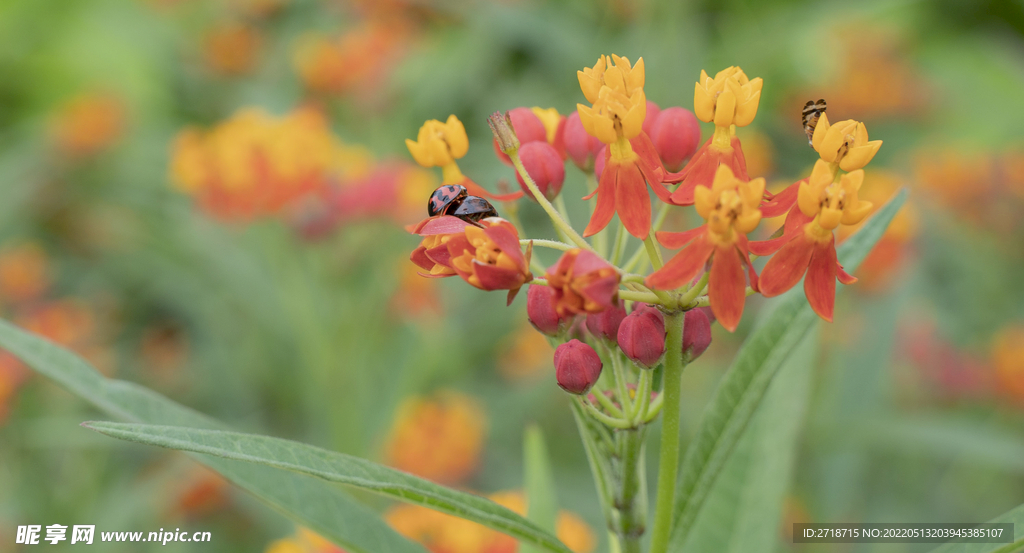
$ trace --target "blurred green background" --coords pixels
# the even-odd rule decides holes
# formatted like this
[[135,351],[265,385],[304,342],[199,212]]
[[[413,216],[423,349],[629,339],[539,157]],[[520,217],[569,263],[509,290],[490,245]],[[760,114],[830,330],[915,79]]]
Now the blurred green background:
[[[548,344],[527,325],[523,298],[506,309],[503,294],[481,292],[456,279],[429,281],[416,278],[406,257],[419,241],[401,227],[420,218],[425,195],[402,196],[411,180],[429,193],[433,173],[413,168],[404,144],[425,120],[459,116],[472,143],[461,168],[490,190],[515,175],[494,156],[486,115],[520,106],[554,107],[568,115],[583,98],[574,73],[607,52],[646,60],[646,97],[660,105],[692,108],[692,85],[701,72],[737,65],[765,82],[756,122],[739,131],[752,173],[779,187],[807,175],[815,156],[805,143],[798,112],[807,99],[827,98],[831,120],[860,119],[885,146],[869,167],[863,195],[880,204],[900,187],[911,188],[911,200],[849,289],[839,294],[835,324],[822,324],[810,350],[813,375],[809,408],[796,414],[798,435],[777,541],[765,551],[925,551],[922,544],[795,546],[790,541],[791,522],[982,522],[1024,502],[1024,137],[1024,3],[1017,1],[804,2],[567,0],[538,1],[330,0],[4,0],[0,16],[0,315],[77,350],[108,376],[138,382],[239,429],[285,437],[367,457],[482,494],[521,488],[522,428],[531,421],[541,424],[553,455],[560,504],[585,520],[601,549],[601,513],[566,399],[554,383]],[[14,530],[21,524],[97,524],[97,531],[177,528],[212,531],[215,544],[173,544],[178,551],[262,551],[296,531],[291,523],[177,454],[114,442],[77,426],[83,420],[104,417],[6,356],[0,359],[0,551],[15,551]],[[351,195],[228,216],[171,184],[176,141],[185,128],[220,129],[240,110],[251,107],[279,118],[303,109],[319,114],[353,156],[340,171],[355,181],[330,185]],[[719,377],[769,301],[754,297],[735,336],[715,327],[712,348],[684,374],[684,430],[691,435]],[[577,226],[586,219],[583,175],[569,163],[564,191]],[[532,237],[551,235],[541,209],[524,203],[521,214]],[[103,544],[104,551],[145,551],[134,545]],[[240,128],[223,134],[228,141],[254,131]]]

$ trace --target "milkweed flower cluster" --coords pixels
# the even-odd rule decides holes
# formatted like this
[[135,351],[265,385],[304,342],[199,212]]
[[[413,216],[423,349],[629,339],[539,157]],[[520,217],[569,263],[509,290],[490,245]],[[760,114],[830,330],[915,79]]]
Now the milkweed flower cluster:
[[[869,139],[865,124],[850,119],[833,123],[822,113],[809,139],[817,160],[810,175],[776,194],[766,191],[764,177],[749,174],[738,129],[752,124],[758,112],[763,82],[732,66],[710,76],[703,70],[694,88],[693,111],[677,105],[663,109],[645,98],[646,65],[613,54],[576,73],[585,102],[566,118],[552,108],[520,107],[488,118],[499,160],[514,167],[522,192],[494,194],[463,174],[457,161],[470,153],[466,127],[455,116],[426,122],[406,145],[420,166],[441,168],[442,185],[426,198],[427,217],[408,229],[421,240],[410,257],[425,278],[459,277],[481,290],[507,290],[509,304],[522,286],[529,286],[526,305],[529,322],[554,345],[554,380],[571,396],[584,433],[594,432],[595,456],[626,460],[641,446],[645,426],[662,412],[677,421],[681,367],[697,359],[711,345],[713,322],[732,332],[739,327],[748,295],[778,296],[802,280],[809,305],[824,319],[832,321],[836,280],[848,284],[855,281],[836,260],[835,230],[863,222],[874,206],[859,197],[865,167],[880,149],[881,141]],[[601,485],[611,491],[608,527],[621,543],[634,548],[645,526],[636,468],[612,461]],[[528,237],[518,218],[520,197],[539,205],[550,218],[558,239]],[[591,201],[591,218],[581,234],[570,224],[564,200],[567,192]],[[671,211],[691,207],[703,223],[680,233],[660,230]],[[748,240],[763,221],[784,215],[786,221],[768,241]],[[572,192],[565,173],[567,159],[586,175],[587,189]],[[653,536],[661,551],[667,537],[667,515],[657,519]],[[532,255],[535,247],[556,251],[559,257],[547,267]],[[602,427],[627,432],[614,442],[601,442]],[[713,134],[701,146],[699,121],[714,124]],[[675,459],[663,457],[663,478],[674,478]],[[772,256],[758,275],[751,255]],[[659,512],[671,508],[671,495],[659,495]],[[678,252],[666,261],[660,246]]]

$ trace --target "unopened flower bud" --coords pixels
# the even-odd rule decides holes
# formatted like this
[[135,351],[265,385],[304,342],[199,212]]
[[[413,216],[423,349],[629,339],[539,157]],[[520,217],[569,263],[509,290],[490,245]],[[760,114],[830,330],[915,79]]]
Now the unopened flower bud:
[[644,121],[642,127],[643,132],[649,135],[650,137],[653,130],[654,125],[662,110],[655,102],[648,100],[646,102],[646,112]]
[[685,161],[693,155],[699,145],[701,134],[701,130],[696,116],[687,109],[680,107],[671,107],[661,111],[652,125],[649,135],[663,163],[668,170],[674,172],[680,170],[683,166]]
[[614,308],[608,309],[599,313],[589,314],[586,317],[586,327],[594,337],[612,340],[617,339],[619,327],[626,314],[624,303],[620,300]]
[[624,318],[619,327],[617,338],[618,345],[623,352],[641,368],[651,368],[658,364],[665,351],[665,340],[666,334],[663,314],[656,308],[643,304],[638,304],[630,314]]
[[559,386],[567,392],[578,395],[585,394],[597,382],[603,368],[603,364],[598,354],[589,345],[574,339],[557,347],[554,354],[554,363],[556,370],[556,379]]
[[488,124],[493,133],[498,150],[506,154],[514,153],[518,150],[520,143],[513,128],[511,118],[507,112],[503,115],[499,112],[494,112],[488,119]]
[[573,162],[583,171],[588,173],[594,171],[596,155],[605,147],[601,141],[586,132],[580,120],[579,113],[575,110],[567,119],[564,125],[563,138],[566,151]]
[[710,327],[711,323],[706,313],[701,309],[693,309],[685,313],[682,346],[684,357],[691,361],[697,359],[709,346],[712,340]]
[[527,313],[529,322],[540,332],[549,336],[555,336],[565,331],[572,319],[573,316],[559,317],[554,307],[553,291],[547,286],[534,285],[529,287],[527,294]]
[[[541,120],[532,109],[525,107],[520,107],[507,111],[506,116],[516,137],[521,145],[537,141],[547,142],[547,132],[546,128]],[[511,160],[501,147],[496,137],[494,144],[495,151],[500,160],[507,165],[512,165]]]
[[[560,192],[564,183],[565,173],[564,161],[553,146],[547,142],[536,141],[522,144],[519,150],[520,158],[528,174],[535,183],[541,192],[549,201],[554,199]],[[519,183],[526,196],[531,199],[535,199],[522,177],[517,171],[516,176]]]

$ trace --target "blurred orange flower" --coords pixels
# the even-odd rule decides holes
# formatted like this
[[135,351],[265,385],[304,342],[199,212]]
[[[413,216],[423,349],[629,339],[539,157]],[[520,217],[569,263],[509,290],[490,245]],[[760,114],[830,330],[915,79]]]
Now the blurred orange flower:
[[525,322],[506,338],[503,352],[498,358],[498,372],[508,380],[519,381],[530,379],[545,370],[552,368],[551,360],[554,350],[545,335],[538,332],[529,322]]
[[440,483],[451,484],[462,481],[477,469],[487,430],[486,416],[481,407],[471,397],[452,391],[445,391],[430,397],[411,397],[400,404],[384,448],[385,463],[396,468]]
[[1024,406],[1024,323],[1003,328],[997,335],[992,345],[992,361],[995,369],[998,391]]
[[10,404],[12,399],[18,390],[31,373],[17,358],[5,351],[0,351],[0,425],[3,424],[10,409]]
[[209,516],[226,507],[230,500],[230,484],[216,472],[196,464],[189,473],[181,480],[177,480],[171,493],[173,500],[171,506],[172,516],[181,516],[193,518],[201,518]]
[[[415,505],[402,504],[394,507],[386,513],[385,518],[394,529],[405,536],[422,544],[429,550],[436,553],[515,553],[518,549],[518,542],[513,538],[475,523]],[[557,537],[573,551],[579,553],[590,553],[596,546],[596,539],[590,527],[576,515],[562,510],[557,519]],[[507,491],[490,494],[488,498],[505,507],[522,515],[526,515],[526,500],[523,494],[517,491]]]
[[216,216],[228,219],[245,219],[276,213],[298,199],[323,190],[327,184],[363,176],[369,172],[373,157],[363,148],[344,144],[332,134],[324,117],[319,112],[309,109],[300,109],[282,117],[273,117],[260,109],[243,109],[226,121],[205,132],[192,128],[182,131],[176,139],[172,152],[171,179],[178,189],[195,197],[203,208]]
[[[916,205],[911,201],[904,204],[887,229],[885,233],[863,262],[858,271],[859,291],[878,292],[887,286],[892,280],[892,276],[899,272],[906,258],[911,242],[917,235],[919,223],[919,217]],[[875,170],[867,174],[858,194],[859,198],[872,204],[872,213],[882,207],[896,194],[907,180],[900,175],[886,170]],[[850,226],[840,226],[837,230],[837,243],[843,241],[863,226],[863,222]]]
[[258,30],[249,25],[234,23],[226,23],[213,28],[205,36],[203,42],[204,47],[203,52],[207,65],[216,72],[227,75],[239,75],[248,73],[254,68],[263,39]]
[[306,34],[297,41],[293,57],[293,65],[306,87],[315,93],[344,94],[352,92],[366,93],[378,89],[404,50],[409,39],[410,28],[399,20],[384,22],[369,21],[337,37],[331,38],[315,33]]
[[38,243],[32,242],[26,242],[5,246],[0,253],[0,300],[11,303],[19,303],[32,301],[40,298],[50,286],[51,278],[49,262],[46,253]]
[[63,151],[76,156],[90,156],[99,153],[120,138],[124,131],[126,115],[123,103],[120,99],[110,94],[94,92],[77,96],[60,107],[55,114],[52,125],[52,135],[57,147]]

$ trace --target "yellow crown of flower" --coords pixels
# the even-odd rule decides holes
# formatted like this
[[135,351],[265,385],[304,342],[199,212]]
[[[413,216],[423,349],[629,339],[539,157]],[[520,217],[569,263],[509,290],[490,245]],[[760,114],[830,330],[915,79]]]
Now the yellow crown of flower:
[[763,82],[761,78],[749,79],[739,67],[732,66],[721,71],[712,79],[702,69],[700,81],[695,84],[694,109],[695,115],[704,122],[713,122],[717,126],[726,127],[730,125],[745,126],[752,122],[757,112]]
[[822,113],[813,134],[812,145],[823,160],[830,163],[838,163],[840,168],[846,171],[853,171],[861,168],[871,161],[881,146],[882,140],[868,141],[868,134],[864,123],[853,120],[844,120],[833,125],[828,122],[827,114]]
[[697,186],[694,191],[695,207],[698,213],[706,219],[709,231],[720,240],[730,242],[735,240],[734,230],[745,235],[754,230],[762,219],[759,207],[765,188],[765,180],[761,177],[745,183],[737,178],[729,167],[723,164],[719,166],[712,183],[712,187]]
[[454,115],[450,115],[444,124],[437,120],[429,120],[424,123],[419,130],[417,140],[406,139],[406,144],[415,161],[423,167],[443,167],[466,155],[469,145],[467,135],[463,123]]
[[608,66],[608,57],[602,55],[593,68],[587,68],[577,72],[581,88],[585,96],[594,106],[588,107],[582,104],[577,105],[582,125],[587,133],[608,144],[616,142],[621,138],[630,139],[640,134],[646,114],[646,99],[643,89],[645,77],[643,59],[638,59],[635,66],[631,66],[627,58],[612,55],[611,59],[614,65]]
[[838,182],[833,182],[833,174],[826,161],[818,159],[809,179],[801,183],[798,193],[798,207],[807,217],[815,217],[819,226],[826,230],[833,230],[841,223],[845,225],[853,225],[862,221],[870,212],[873,206],[872,202],[862,201],[857,197],[864,178],[864,171],[859,169],[843,175]]

